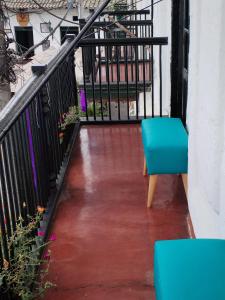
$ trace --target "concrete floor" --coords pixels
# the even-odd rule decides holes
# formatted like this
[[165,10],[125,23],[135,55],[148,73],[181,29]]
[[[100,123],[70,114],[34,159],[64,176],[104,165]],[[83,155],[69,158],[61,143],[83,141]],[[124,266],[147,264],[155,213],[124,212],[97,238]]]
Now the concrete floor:
[[148,210],[146,206],[148,183],[147,177],[142,177],[143,155],[140,127],[139,125],[107,125],[82,127],[79,139],[74,148],[70,165],[53,225],[52,232],[55,233],[57,239],[51,244],[52,256],[49,279],[58,285],[47,293],[44,300],[78,300],[82,299],[93,300],[154,300],[153,273],[153,246],[155,240],[184,238],[188,237],[188,231],[186,217],[188,212],[186,200],[180,176],[160,175],[152,208]]

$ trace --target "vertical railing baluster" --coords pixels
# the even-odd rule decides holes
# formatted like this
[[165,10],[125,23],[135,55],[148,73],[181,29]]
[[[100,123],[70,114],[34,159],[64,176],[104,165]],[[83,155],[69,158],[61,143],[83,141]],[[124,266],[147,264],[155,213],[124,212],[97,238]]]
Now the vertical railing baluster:
[[65,112],[64,105],[64,104],[62,100],[63,96],[62,98],[62,92],[61,77],[60,78],[61,72],[61,63],[56,71],[56,76],[57,90],[56,88],[57,92],[57,99],[59,111],[60,116]]
[[139,98],[138,91],[138,84],[139,70],[138,53],[138,46],[135,46],[135,87],[136,91],[135,89],[136,101],[136,118],[138,121],[139,117],[139,101],[138,96]]
[[84,55],[84,47],[82,47],[82,63],[83,75],[83,79],[84,93],[85,99],[86,115],[86,121],[90,120],[89,119],[88,112],[88,106],[87,95],[88,97],[86,82],[86,78],[84,66],[84,60],[85,62]]
[[[45,124],[45,119],[44,119],[47,114],[49,114],[50,109],[49,105],[44,106],[45,109],[43,111],[43,106],[41,100],[41,95],[40,93],[36,100],[35,104],[39,112],[39,114],[36,113],[36,118],[39,124],[38,125],[37,129],[39,138],[38,141],[40,144],[39,148],[42,154],[42,160],[41,175],[43,182],[47,182],[44,185],[44,197],[43,201],[45,206],[47,205],[47,200],[49,195],[50,185],[50,177],[52,165],[51,164],[51,160],[47,159],[48,157],[48,150],[47,146],[48,142],[46,129]],[[54,151],[51,152],[53,159],[56,159]],[[42,91],[47,92],[46,87],[43,87]],[[46,93],[45,96],[46,100],[48,100],[47,95]]]
[[159,49],[159,86],[160,102],[160,117],[162,117],[162,47],[160,44]]
[[[152,117],[154,117],[154,48],[152,44],[151,46],[151,56],[150,60],[151,72],[151,77],[152,91],[151,89],[152,97]],[[153,21],[154,15],[154,0],[151,0],[151,19],[152,23],[150,27],[151,31],[150,32],[150,36],[153,37],[154,33]]]
[[7,229],[5,221],[4,206],[4,201],[2,197],[3,197],[1,190],[2,190],[1,185],[1,181],[0,184],[0,227],[1,233],[0,237],[2,254],[3,258],[5,258],[8,262],[9,260],[8,244],[7,241]]
[[[57,116],[58,120],[62,119],[63,115],[65,112],[62,105],[62,101],[61,84],[60,78],[61,72],[61,65],[59,65],[54,74],[54,82],[52,82],[52,89],[56,90],[55,91],[54,94],[54,99],[53,97],[55,104],[56,102],[57,110]],[[60,147],[60,161],[62,161],[64,156],[64,147]],[[59,129],[58,132],[59,134]]]
[[153,45],[150,46],[151,52],[149,62],[150,71],[151,85],[152,89],[151,87],[152,104],[152,117],[154,117],[154,57],[153,50],[154,52]]
[[146,84],[145,71],[146,73],[145,66],[145,48],[144,44],[142,48],[143,54],[143,88],[144,92],[143,90],[144,96],[144,119],[146,119]]
[[92,92],[93,108],[94,120],[96,120],[96,107],[95,90],[95,60],[93,61],[94,52],[94,48],[96,46],[94,46],[92,47],[91,48],[91,67],[92,65],[91,70],[91,80]]
[[[18,125],[17,123],[11,128],[12,135],[11,135],[15,161],[15,167],[16,171],[15,175],[17,176],[18,184],[18,189],[20,197],[19,199],[20,211],[20,216],[24,219],[26,218],[26,214],[25,216],[26,210],[24,213],[24,198],[25,200],[28,196],[27,195],[27,186],[25,185],[25,181],[24,168],[21,168],[21,164],[22,166],[23,164],[21,153],[21,145],[18,136]],[[19,145],[18,143],[19,140]]]
[[101,65],[102,67],[101,50],[101,46],[98,47],[99,55],[99,81],[100,97],[101,113],[101,119],[104,120],[103,111],[103,105],[102,90],[102,72]]
[[33,215],[31,211],[27,210],[29,209],[28,204],[29,199],[32,197],[31,190],[33,187],[35,191],[35,189],[33,181],[33,176],[31,167],[30,163],[30,159],[28,149],[26,145],[26,136],[27,134],[22,125],[22,116],[20,116],[19,120],[15,124],[15,130],[16,134],[14,135],[16,142],[16,146],[18,147],[20,158],[20,163],[23,167],[24,168],[20,168],[22,181],[22,189],[21,191],[23,196],[22,211],[22,216],[27,222],[27,214]]
[[21,196],[19,190],[19,184],[20,186],[19,180],[20,176],[18,170],[18,166],[16,162],[17,159],[18,161],[18,158],[14,144],[13,139],[13,130],[10,130],[9,134],[8,132],[9,138],[9,152],[8,159],[12,159],[11,160],[12,167],[11,165],[12,174],[14,182],[15,188],[14,193],[15,191],[15,199],[14,199],[16,207],[17,215],[17,219],[20,215],[21,217]]
[[2,177],[0,181],[1,181],[1,185],[0,189],[1,197],[3,201],[2,205],[5,207],[3,209],[4,213],[4,217],[5,217],[4,221],[6,224],[7,231],[7,235],[10,236],[15,228],[15,215],[14,208],[12,204],[12,196],[10,193],[11,185],[10,187],[9,171],[7,167],[6,155],[6,151],[5,142],[6,144],[5,138],[0,145],[1,171]]
[[[139,29],[137,25],[135,25],[135,35],[136,37],[140,37],[139,33]],[[137,21],[137,14],[135,14],[135,21]]]
[[[144,28],[144,36],[145,38],[148,37],[147,34],[147,26],[149,25],[145,25]],[[147,20],[147,16],[145,13],[144,18],[145,22]]]
[[131,79],[132,83],[134,80],[134,76],[133,65],[133,61],[134,49],[132,45],[131,46],[131,58],[130,62],[131,74]]
[[[0,215],[1,231],[0,238],[2,238],[2,243],[5,259],[9,260],[10,255],[8,245],[8,240],[11,236],[12,235],[15,228],[16,222],[15,218],[14,209],[11,200],[11,196],[9,193],[10,185],[7,167],[6,156],[5,144],[5,140],[4,138],[0,144],[0,202],[1,200],[0,207]],[[1,248],[1,243],[0,246]]]
[[[110,46],[111,52],[111,58],[110,56],[111,62],[111,81],[113,84],[114,80],[114,63],[116,62],[115,60],[115,56],[116,50],[114,49],[117,49],[113,46]],[[116,33],[115,31],[113,35],[114,39],[116,39]],[[117,78],[116,79],[117,81]]]
[[[27,164],[29,164],[29,160],[27,157],[27,161],[24,161],[24,151],[23,153],[24,144],[21,140],[20,142],[21,135],[20,133],[21,129],[20,124],[21,124],[21,120],[19,118],[19,120],[12,129],[13,135],[13,140],[14,148],[16,152],[17,156],[16,156],[18,171],[19,169],[19,180],[20,184],[19,186],[21,198],[21,204],[20,202],[21,211],[21,215],[24,220],[27,220],[27,200],[31,198],[31,194],[32,192],[32,197],[35,193],[33,187],[33,183],[27,185],[26,176],[25,170],[27,169]],[[23,168],[20,168],[22,164]],[[32,178],[31,176],[31,180],[32,182]],[[36,197],[33,198],[36,199]]]
[[[3,266],[4,258],[4,249],[5,245],[3,244],[2,235],[2,229],[1,222],[2,224],[1,218],[2,220],[1,215],[1,207],[0,209],[0,228],[1,232],[0,241],[0,270],[2,269],[4,265]],[[0,292],[1,294],[2,285],[0,288]],[[6,246],[7,248],[7,244],[6,242]],[[4,228],[3,231],[4,233]],[[4,297],[3,300],[5,299]],[[1,204],[1,200],[0,202]]]
[[42,195],[40,195],[39,191],[40,185],[38,181],[37,165],[37,161],[39,161],[39,158],[36,162],[36,156],[35,151],[36,153],[35,145],[36,145],[34,137],[32,130],[32,124],[31,122],[32,118],[29,112],[29,107],[22,115],[21,118],[20,136],[22,137],[23,141],[22,155],[25,162],[25,179],[27,184],[29,184],[28,191],[28,198],[26,203],[28,215],[33,215],[36,211],[35,202],[33,198],[34,197],[33,192],[33,187],[35,192],[37,201],[37,205],[41,204],[39,199],[42,199]]
[[[43,157],[41,149],[41,142],[39,139],[39,135],[37,126],[39,126],[36,114],[36,108],[34,102],[34,101],[38,101],[37,100],[36,96],[35,99],[30,106],[26,112],[26,125],[28,128],[28,141],[30,145],[30,154],[32,162],[32,171],[33,173],[35,186],[38,192],[39,200],[39,205],[44,206],[45,202],[44,187],[42,184],[42,168],[41,168]],[[33,143],[33,152],[31,146]],[[29,132],[30,129],[30,134]]]
[[[41,121],[41,127],[43,136],[45,136],[46,142],[44,146],[46,159],[48,163],[48,185],[49,189],[51,184],[52,186],[52,182],[55,182],[56,178],[56,174],[58,173],[59,163],[59,156],[58,154],[59,148],[57,144],[56,137],[58,138],[57,128],[59,125],[58,126],[59,121],[55,115],[55,105],[51,105],[51,100],[50,95],[49,86],[48,83],[44,89],[45,93],[40,95],[41,99],[40,100],[41,104],[42,104],[40,117]],[[53,119],[56,124],[56,125],[55,127],[52,123]]]
[[[35,125],[40,121],[36,120],[38,112],[34,107],[34,115],[31,114],[31,107],[34,100],[33,100],[31,105],[27,107],[27,108],[21,117],[21,130],[20,134],[24,137],[24,145],[22,150],[23,152],[22,154],[26,160],[27,158],[25,173],[27,182],[31,181],[30,182],[28,203],[28,211],[29,215],[33,215],[36,211],[37,205],[41,205],[40,198],[42,201],[42,195],[38,192],[40,187],[40,182],[38,182],[38,163],[42,160],[39,156],[36,156],[36,152],[40,153],[39,152],[36,145],[39,145],[40,142],[36,142],[33,122],[36,122]],[[36,197],[36,201],[34,201],[33,197]],[[33,207],[30,203],[34,203]],[[33,211],[31,211],[31,206],[32,208]]]
[[111,98],[110,83],[109,65],[109,48],[110,47],[106,46],[106,73],[107,87],[108,97],[109,113],[109,120],[113,119],[111,117]]
[[[120,53],[118,46],[116,46],[116,60],[117,76],[117,97],[118,113],[118,120],[120,120],[120,70],[119,55],[119,51]],[[120,49],[121,51],[121,48]]]
[[55,89],[53,88],[53,84],[55,77],[55,73],[52,78],[49,82],[47,86],[48,101],[50,106],[49,118],[47,115],[46,118],[46,125],[45,125],[48,138],[49,158],[50,159],[52,160],[51,154],[52,150],[50,149],[54,149],[56,158],[56,159],[57,160],[52,162],[52,177],[54,173],[55,178],[60,168],[61,163],[62,151],[60,147],[59,135],[60,131],[61,118],[59,112],[58,105],[57,101],[54,101],[55,97]]
[[5,166],[7,175],[5,176],[7,192],[11,206],[12,212],[12,218],[14,219],[12,222],[13,228],[15,231],[15,225],[16,225],[15,221],[18,219],[19,215],[19,207],[17,201],[18,193],[18,189],[14,179],[13,164],[13,159],[10,147],[9,133],[5,138],[3,142],[3,148],[5,148],[5,158],[4,156],[5,162]]
[[[74,105],[77,106],[78,106],[79,102],[78,104],[78,92],[77,81],[75,67],[74,58],[75,52],[71,58],[72,62],[71,71],[72,78],[71,80],[73,81],[74,87],[74,102],[71,103],[73,107]],[[71,100],[73,101],[73,96]]]
[[127,116],[128,120],[130,119],[129,108],[129,89],[128,74],[128,51],[127,47],[129,46],[125,46],[125,74],[126,88],[127,104]]
[[57,102],[58,96],[58,92],[56,87],[55,89],[55,83],[57,79],[57,74],[55,71],[52,77],[49,82],[49,90],[48,88],[50,103],[53,103],[50,105],[54,105],[53,113],[54,117],[52,121],[52,125],[55,129],[56,131],[57,139],[56,140],[58,157],[56,170],[59,170],[63,155],[62,147],[60,146],[59,137],[60,130],[59,126],[62,119],[62,116],[60,112],[60,104],[58,100]]

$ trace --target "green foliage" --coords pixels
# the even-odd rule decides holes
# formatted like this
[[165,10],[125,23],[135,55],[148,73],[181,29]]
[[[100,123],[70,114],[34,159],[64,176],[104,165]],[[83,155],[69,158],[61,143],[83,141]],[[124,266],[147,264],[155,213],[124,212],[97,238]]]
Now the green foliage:
[[68,108],[70,109],[69,110],[68,112],[64,114],[62,119],[63,119],[60,125],[60,127],[62,130],[66,130],[65,129],[67,125],[75,123],[79,121],[80,119],[80,113],[81,115],[80,108],[77,106],[72,106]]
[[112,1],[110,1],[109,5],[107,7],[108,10],[116,11],[123,10],[128,10],[127,3],[127,1],[125,0],[121,0],[118,4],[118,1],[114,0]]
[[[21,217],[17,223],[15,233],[8,239],[8,248],[11,257],[9,263],[5,258],[3,262],[3,267],[0,271],[0,286],[7,291],[9,290],[14,297],[23,300],[32,300],[44,294],[47,289],[53,286],[52,283],[44,280],[48,272],[50,259],[43,259],[39,256],[41,252],[48,243],[43,243],[42,237],[35,235],[37,229],[41,220],[42,216],[39,212],[35,218],[30,218],[29,224],[25,225]],[[48,258],[50,257],[48,253]]]
[[[107,104],[103,104],[102,108],[101,109],[101,104],[97,102],[95,104],[95,113],[96,117],[101,117],[101,116],[103,112],[103,116],[108,116],[108,111]],[[89,104],[87,108],[87,113],[89,117],[93,117],[94,115],[94,106],[93,102]],[[86,117],[86,112],[80,112],[80,116],[82,117]],[[102,109],[102,113],[101,111]]]

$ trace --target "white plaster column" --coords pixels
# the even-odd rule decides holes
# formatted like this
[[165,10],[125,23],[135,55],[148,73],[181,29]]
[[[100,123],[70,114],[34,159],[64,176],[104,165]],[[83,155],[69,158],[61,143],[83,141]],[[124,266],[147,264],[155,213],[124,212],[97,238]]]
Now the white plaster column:
[[225,127],[225,61],[224,57],[225,51],[225,38],[224,34],[225,22],[223,14],[225,10],[225,2],[222,0],[213,1],[209,0],[190,0],[190,37],[189,70],[188,108],[189,146],[189,207],[194,228],[197,237],[225,237]]

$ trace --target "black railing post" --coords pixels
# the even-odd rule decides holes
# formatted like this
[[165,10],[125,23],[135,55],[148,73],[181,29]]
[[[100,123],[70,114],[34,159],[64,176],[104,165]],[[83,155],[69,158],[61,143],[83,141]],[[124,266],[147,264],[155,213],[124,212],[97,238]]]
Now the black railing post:
[[162,117],[162,47],[160,44],[159,49],[159,93],[160,109],[160,117]]

